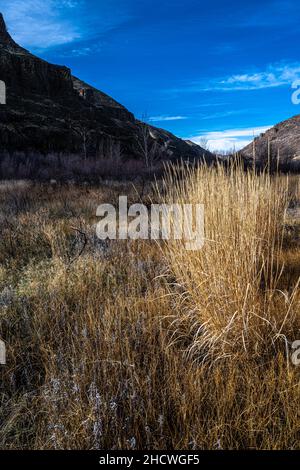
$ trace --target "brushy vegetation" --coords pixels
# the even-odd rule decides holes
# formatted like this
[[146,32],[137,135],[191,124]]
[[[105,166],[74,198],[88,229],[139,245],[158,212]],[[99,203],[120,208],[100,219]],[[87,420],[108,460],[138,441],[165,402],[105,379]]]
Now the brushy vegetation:
[[[0,187],[1,224],[0,255],[0,336],[7,344],[7,366],[1,366],[0,448],[5,449],[290,449],[299,448],[300,368],[293,365],[290,359],[292,342],[300,338],[299,302],[300,251],[298,242],[297,206],[299,198],[299,185],[297,177],[259,175],[236,168],[228,170],[202,167],[196,170],[184,170],[184,179],[170,169],[160,196],[155,189],[115,183],[99,187],[66,185],[40,185],[26,182],[2,183]],[[96,207],[102,202],[117,203],[118,194],[127,194],[130,202],[161,200],[204,203],[206,216],[206,243],[200,252],[187,252],[180,241],[160,245],[147,241],[100,242],[95,235]]]

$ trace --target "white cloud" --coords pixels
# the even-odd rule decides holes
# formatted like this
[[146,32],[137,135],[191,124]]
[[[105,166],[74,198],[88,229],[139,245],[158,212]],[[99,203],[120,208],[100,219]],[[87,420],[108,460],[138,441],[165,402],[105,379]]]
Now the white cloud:
[[209,114],[205,115],[201,117],[201,120],[218,119],[220,118],[227,117],[231,116],[244,114],[249,113],[249,110],[242,109],[240,110],[232,110],[221,112]]
[[262,126],[262,127],[226,130],[209,132],[201,134],[201,135],[189,138],[189,139],[197,144],[201,145],[201,141],[203,144],[203,139],[205,139],[210,150],[215,152],[224,151],[240,150],[250,143],[253,139],[253,137],[257,136],[265,132],[273,126]]
[[237,74],[218,81],[212,85],[209,89],[225,91],[240,90],[255,90],[269,88],[274,88],[292,84],[293,81],[300,77],[300,63],[293,63],[291,64],[285,64],[269,65],[265,70],[251,73],[247,73]]
[[[99,41],[99,37],[109,31],[119,26],[133,17],[127,12],[128,8],[125,4],[116,10],[113,0],[105,2],[100,1],[98,5],[91,9],[89,0],[0,0],[0,10],[3,14],[10,32],[15,40],[22,46],[31,50],[36,53],[51,48],[59,46],[72,47],[69,55],[75,54],[86,47],[87,40]],[[100,8],[100,15],[95,14],[95,9]],[[82,54],[88,54],[87,50],[82,50]],[[74,47],[74,42],[82,44]],[[75,52],[72,53],[73,48]]]
[[73,49],[64,55],[66,55],[74,57],[81,57],[90,55],[92,52],[92,48],[90,47],[81,47],[83,48]]
[[210,79],[208,78],[186,82],[187,83],[180,88],[176,88],[165,90],[165,92],[169,94],[206,92],[217,91],[247,91],[271,88],[276,88],[284,86],[291,86],[294,81],[300,78],[300,62],[286,63],[288,62],[282,62],[280,63],[267,65],[264,70],[247,71],[243,71],[240,73],[228,76]]
[[102,51],[103,47],[103,43],[99,42],[100,43],[92,44],[89,46],[84,46],[73,48],[68,48],[62,52],[57,54],[61,57],[85,57],[89,56],[94,55]]
[[8,3],[7,0],[0,0],[0,9],[3,13],[9,30],[16,41],[25,47],[41,49],[69,43],[81,38],[81,32],[79,27],[72,23],[68,17],[71,12],[75,14],[76,7],[79,7],[81,3],[75,0],[10,0]]
[[185,116],[152,116],[154,117],[150,117],[149,120],[151,122],[155,122],[172,121],[176,121],[189,119]]

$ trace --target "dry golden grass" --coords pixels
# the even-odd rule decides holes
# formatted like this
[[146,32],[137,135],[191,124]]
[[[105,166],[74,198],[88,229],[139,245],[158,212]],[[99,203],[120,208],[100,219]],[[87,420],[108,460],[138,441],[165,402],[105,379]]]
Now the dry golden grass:
[[217,169],[201,167],[196,171],[186,172],[184,181],[178,179],[176,173],[170,170],[167,187],[172,188],[169,197],[179,202],[203,203],[205,208],[205,241],[204,248],[196,252],[186,250],[184,241],[168,244],[166,248],[168,263],[182,292],[178,299],[180,305],[179,314],[174,312],[175,337],[186,339],[190,344],[188,355],[200,360],[206,360],[208,356],[214,360],[232,359],[236,355],[246,360],[252,357],[260,357],[267,351],[276,348],[276,342],[280,339],[288,340],[295,326],[300,326],[298,315],[299,306],[298,283],[290,285],[287,293],[281,291],[284,262],[282,254],[285,231],[286,212],[290,202],[288,177],[272,177],[265,173],[258,176],[252,172],[245,174],[239,167],[227,171],[220,165]]
[[[298,279],[300,271],[300,251],[291,233],[285,230],[285,210],[291,199],[296,197],[286,177],[246,174],[238,169],[226,174],[222,168],[215,170],[203,168],[194,173],[187,171],[183,180],[171,171],[167,180],[169,193],[165,198],[204,203],[206,212],[206,244],[200,252],[187,252],[179,241],[160,246],[149,242],[100,242],[96,237],[94,224],[97,205],[103,202],[117,203],[118,194],[128,194],[129,201],[136,202],[141,191],[129,185],[104,186],[100,188],[42,186],[25,183],[5,184],[0,187],[1,224],[0,255],[0,335],[7,344],[7,365],[1,367],[0,448],[5,449],[234,449],[242,448],[271,449],[299,448],[299,430],[300,370],[290,362],[290,343],[300,337]],[[159,197],[148,189],[145,202]]]

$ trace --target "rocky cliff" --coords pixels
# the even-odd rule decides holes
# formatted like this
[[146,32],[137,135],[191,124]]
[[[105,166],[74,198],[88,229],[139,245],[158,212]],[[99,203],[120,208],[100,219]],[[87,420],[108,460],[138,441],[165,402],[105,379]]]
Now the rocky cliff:
[[263,134],[255,138],[254,142],[245,147],[241,152],[242,156],[249,161],[253,161],[253,154],[258,163],[266,164],[269,160],[277,165],[277,163],[283,164],[292,164],[300,159],[300,114],[293,117],[278,124]]
[[69,68],[51,64],[35,56],[15,43],[8,32],[3,17],[0,12],[0,79],[7,84],[7,105],[0,105],[0,154],[7,151],[11,154],[18,151],[45,154],[53,153],[82,155],[86,157],[104,157],[111,152],[112,147],[116,145],[123,159],[143,159],[146,154],[155,154],[161,159],[172,160],[182,158],[198,159],[204,157],[210,161],[214,157],[208,152],[197,146],[192,146],[168,132],[141,123],[124,107],[107,95],[73,76]]

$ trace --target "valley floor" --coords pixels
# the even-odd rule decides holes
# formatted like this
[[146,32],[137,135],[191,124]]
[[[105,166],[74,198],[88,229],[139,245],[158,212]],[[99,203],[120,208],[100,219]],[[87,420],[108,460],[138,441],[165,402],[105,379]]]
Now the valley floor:
[[[7,348],[7,364],[0,367],[0,449],[300,449],[300,366],[293,362],[293,342],[300,339],[300,229],[297,205],[300,197],[298,177],[292,177],[245,174],[239,170],[226,172],[222,169],[200,169],[194,173],[187,171],[185,184],[171,174],[167,178],[167,193],[162,196],[154,189],[114,183],[101,186],[43,185],[26,182],[1,182],[0,187],[0,338],[4,340]],[[203,202],[205,206],[207,244],[197,253],[185,251],[181,243],[159,244],[148,241],[120,241],[102,242],[95,236],[96,208],[101,203],[117,203],[119,194],[127,194],[130,203],[157,201],[161,198]]]

